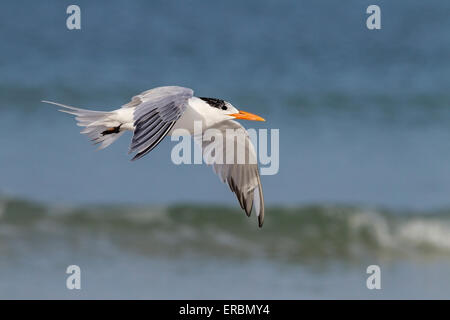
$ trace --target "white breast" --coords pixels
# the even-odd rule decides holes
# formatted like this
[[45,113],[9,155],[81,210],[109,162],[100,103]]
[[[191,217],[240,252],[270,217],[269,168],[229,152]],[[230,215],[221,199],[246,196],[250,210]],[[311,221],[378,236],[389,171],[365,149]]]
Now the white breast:
[[202,124],[203,130],[223,120],[220,113],[209,105],[203,100],[197,97],[193,97],[188,100],[188,104],[185,111],[169,133],[170,135],[175,130],[180,128],[190,131],[188,132],[192,135],[194,131],[194,122],[199,120]]

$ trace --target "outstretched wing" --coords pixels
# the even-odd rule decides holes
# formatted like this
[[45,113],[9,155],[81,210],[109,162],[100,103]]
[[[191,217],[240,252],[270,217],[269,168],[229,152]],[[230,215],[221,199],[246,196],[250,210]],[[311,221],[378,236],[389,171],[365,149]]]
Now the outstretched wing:
[[[235,121],[231,120],[226,120],[211,128],[218,130],[223,138],[223,142],[220,146],[222,149],[222,157],[216,157],[215,151],[211,151],[217,146],[215,139],[210,139],[204,136],[195,136],[194,138],[197,143],[201,145],[204,157],[207,163],[212,165],[214,172],[218,175],[222,182],[227,183],[230,188],[236,195],[241,207],[249,217],[254,207],[258,219],[259,227],[262,227],[264,219],[264,200],[257,161],[256,152],[247,132],[242,125]],[[229,156],[227,162],[227,155],[230,151],[233,152],[233,157]]]
[[131,107],[136,107],[134,114],[134,124],[135,128],[130,148],[130,153],[137,152],[132,160],[139,159],[156,147],[169,132],[185,110],[189,99],[193,96],[193,90],[188,88],[172,86],[160,87],[146,91],[141,94],[136,96],[127,104],[123,106],[124,108]]

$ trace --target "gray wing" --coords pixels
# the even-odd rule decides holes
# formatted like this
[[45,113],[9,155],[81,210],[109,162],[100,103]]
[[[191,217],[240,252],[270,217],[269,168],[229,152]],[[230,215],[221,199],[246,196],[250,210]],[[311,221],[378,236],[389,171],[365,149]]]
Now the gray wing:
[[[222,148],[222,153],[223,157],[221,162],[208,159],[213,152],[211,152],[214,139],[208,140],[203,137],[195,136],[194,138],[197,143],[202,146],[203,155],[206,162],[212,165],[214,172],[218,175],[222,182],[227,183],[231,191],[235,193],[242,209],[243,209],[249,217],[254,207],[258,220],[259,227],[262,227],[264,219],[264,200],[255,150],[246,130],[237,122],[232,120],[224,121],[213,127],[219,131],[225,139]],[[234,157],[233,162],[227,161],[226,156],[227,148],[233,147],[234,153]],[[244,162],[238,162],[238,150],[244,150],[245,155]],[[233,129],[237,137],[231,137],[225,133],[227,129]]]
[[186,88],[174,86],[160,87],[146,91],[139,95],[133,97],[131,102],[123,106],[124,108],[131,107],[136,107],[134,114],[134,132],[130,148],[130,153],[137,152],[132,160],[139,159],[149,152],[159,144],[172,128],[185,110],[189,99],[193,96],[193,90]]

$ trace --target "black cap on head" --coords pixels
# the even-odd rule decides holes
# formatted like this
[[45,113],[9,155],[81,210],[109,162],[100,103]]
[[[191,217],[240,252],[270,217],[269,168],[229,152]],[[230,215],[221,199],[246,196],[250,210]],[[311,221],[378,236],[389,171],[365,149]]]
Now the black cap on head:
[[201,97],[199,98],[203,100],[206,102],[212,107],[224,110],[228,109],[227,108],[225,104],[225,101],[220,99],[212,98]]

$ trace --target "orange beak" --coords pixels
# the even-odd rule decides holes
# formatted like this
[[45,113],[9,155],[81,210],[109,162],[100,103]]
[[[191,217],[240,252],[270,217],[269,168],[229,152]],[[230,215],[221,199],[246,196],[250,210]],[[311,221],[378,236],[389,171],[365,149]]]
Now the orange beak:
[[254,121],[265,121],[265,119],[257,115],[247,112],[243,111],[239,111],[239,113],[231,114],[229,115],[237,119],[251,120]]

